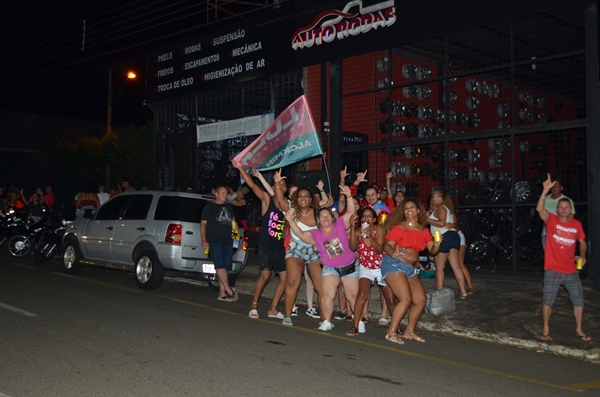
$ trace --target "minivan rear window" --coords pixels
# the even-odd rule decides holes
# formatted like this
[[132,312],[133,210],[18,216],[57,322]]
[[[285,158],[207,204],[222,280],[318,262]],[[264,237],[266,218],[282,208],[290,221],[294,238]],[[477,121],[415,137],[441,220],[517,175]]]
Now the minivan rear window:
[[175,196],[161,196],[158,201],[157,207],[155,212],[154,219],[159,220],[189,222],[200,223],[202,211],[204,207],[208,202],[204,200],[192,198]]

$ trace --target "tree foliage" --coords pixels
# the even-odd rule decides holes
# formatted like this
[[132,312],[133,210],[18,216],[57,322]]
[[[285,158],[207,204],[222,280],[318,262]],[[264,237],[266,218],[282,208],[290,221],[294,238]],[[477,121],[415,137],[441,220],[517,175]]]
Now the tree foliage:
[[138,128],[131,126],[126,129],[105,134],[102,138],[92,137],[81,137],[74,141],[63,138],[58,144],[59,154],[68,167],[83,169],[95,169],[99,171],[106,169],[107,164],[110,168],[110,177],[112,181],[119,182],[124,175],[129,178],[133,187],[151,186],[153,166],[153,128],[151,124]]

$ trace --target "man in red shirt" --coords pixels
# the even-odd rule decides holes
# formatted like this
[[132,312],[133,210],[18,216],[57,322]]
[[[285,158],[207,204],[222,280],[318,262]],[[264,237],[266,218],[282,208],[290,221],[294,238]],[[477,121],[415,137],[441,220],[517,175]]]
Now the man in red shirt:
[[550,340],[549,331],[549,321],[554,301],[562,284],[568,292],[573,306],[573,312],[576,324],[576,335],[586,342],[591,341],[591,337],[587,336],[582,329],[582,318],[584,301],[582,287],[575,264],[575,259],[576,242],[580,243],[580,258],[583,265],[586,264],[587,241],[581,223],[571,217],[573,209],[568,198],[559,199],[557,210],[557,215],[548,212],[544,207],[547,194],[556,183],[551,180],[550,173],[548,178],[543,184],[543,192],[537,204],[536,209],[545,225],[547,232],[544,265],[545,272],[544,279],[542,316],[543,320],[543,326],[541,340]]

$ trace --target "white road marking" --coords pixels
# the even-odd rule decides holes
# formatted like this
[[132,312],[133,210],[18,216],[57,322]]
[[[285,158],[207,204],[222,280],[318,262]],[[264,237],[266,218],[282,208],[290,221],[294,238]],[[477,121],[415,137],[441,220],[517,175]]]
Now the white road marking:
[[[23,267],[33,269],[38,270],[38,268],[33,266],[26,265],[14,262],[13,263],[14,265]],[[1,397],[1,394],[0,396]]]
[[24,315],[28,317],[33,317],[37,316],[36,314],[28,312],[24,310],[5,304],[0,302],[0,308],[2,308]]

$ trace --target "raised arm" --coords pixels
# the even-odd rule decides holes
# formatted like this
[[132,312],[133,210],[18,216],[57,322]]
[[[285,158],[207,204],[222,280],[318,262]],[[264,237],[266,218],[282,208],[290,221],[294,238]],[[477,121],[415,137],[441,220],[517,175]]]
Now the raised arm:
[[266,199],[265,195],[268,194],[262,190],[259,186],[255,184],[253,180],[248,174],[245,170],[242,165],[236,162],[235,159],[231,159],[231,164],[239,171],[240,175],[244,180],[246,184],[261,201]]
[[325,207],[327,204],[329,200],[329,196],[327,194],[324,190],[324,182],[320,179],[316,186],[320,194],[321,201],[320,199],[319,203],[319,207]]
[[356,179],[350,187],[351,195],[352,196],[356,196],[358,191],[358,186],[363,182],[367,182],[366,175],[368,171],[368,170],[363,171],[365,172],[361,172],[357,173],[357,177]]
[[253,170],[252,175],[253,176],[258,178],[261,182],[266,192],[271,196],[275,196],[275,193],[272,188],[265,179],[260,171],[257,170]]
[[386,186],[390,196],[391,195],[392,199],[393,197],[393,193],[391,187],[391,179],[393,176],[392,172],[388,172],[386,175]]
[[350,225],[350,219],[352,215],[356,212],[355,204],[350,194],[350,187],[339,185],[340,193],[346,195],[347,198],[346,203],[346,211],[342,217],[346,230]]
[[286,178],[285,176],[281,177],[281,169],[280,169],[274,173],[273,179],[275,183],[274,185],[275,189],[275,198],[276,196],[278,201],[281,211],[288,212],[290,208],[288,201],[284,198],[283,190],[280,185],[280,181]]
[[344,169],[340,171],[340,185],[345,186],[345,179],[347,175],[347,167],[344,167]]
[[302,231],[295,221],[295,214],[292,213],[292,211],[288,211],[285,213],[285,217],[291,229],[297,237],[301,239],[304,243],[315,245],[316,243],[313,238],[311,233],[308,231]]
[[544,209],[545,205],[546,197],[549,192],[556,183],[551,181],[551,177],[549,173],[547,175],[547,180],[543,182],[543,190],[541,195],[536,205],[536,209],[540,217],[545,224],[550,216],[545,208]]

